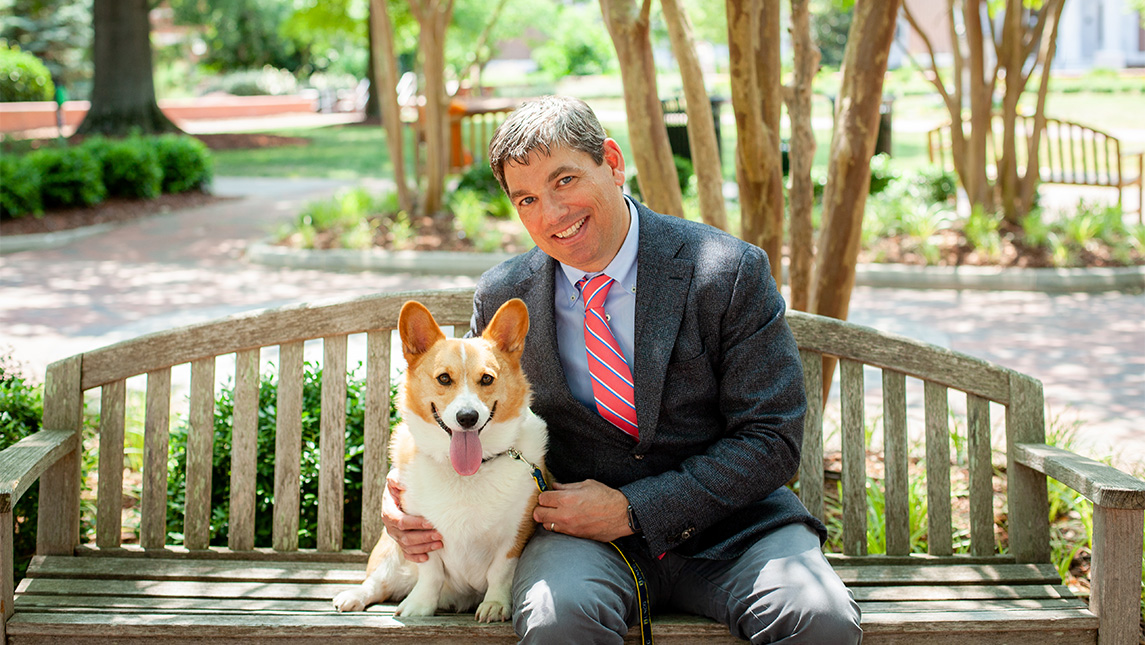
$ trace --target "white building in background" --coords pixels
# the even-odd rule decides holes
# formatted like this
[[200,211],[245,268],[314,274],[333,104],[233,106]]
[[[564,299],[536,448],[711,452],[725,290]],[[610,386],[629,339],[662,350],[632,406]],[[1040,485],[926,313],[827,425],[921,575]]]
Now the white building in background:
[[1120,69],[1128,67],[1145,67],[1145,33],[1139,13],[1131,9],[1126,0],[1070,0],[1065,3],[1059,30],[1054,68],[1061,70],[1084,70],[1096,68]]
[[[1054,71],[1084,71],[1097,68],[1117,69],[1145,67],[1145,33],[1139,13],[1131,9],[1128,0],[1066,0],[1058,29]],[[922,27],[929,35],[940,65],[949,64],[951,48],[949,21],[949,11],[946,4],[928,0],[905,0]],[[926,48],[921,38],[900,18],[898,41],[928,65]]]

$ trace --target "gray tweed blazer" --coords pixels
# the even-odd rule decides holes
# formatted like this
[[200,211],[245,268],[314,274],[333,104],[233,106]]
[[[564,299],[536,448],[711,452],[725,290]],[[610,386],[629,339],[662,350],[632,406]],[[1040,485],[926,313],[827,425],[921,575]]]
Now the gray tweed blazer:
[[767,256],[761,249],[708,226],[656,213],[637,203],[640,220],[633,370],[640,440],[634,440],[575,399],[570,392],[560,365],[553,310],[555,261],[537,248],[492,268],[481,277],[475,295],[472,331],[479,334],[502,303],[517,296],[527,304],[532,321],[521,363],[534,388],[533,410],[549,424],[548,467],[559,482],[594,479],[622,491],[631,503],[643,529],[643,538],[625,538],[628,545],[656,556],[669,550],[687,556],[720,559],[736,558],[768,530],[793,522],[808,523],[825,539],[826,530],[784,485],[798,470],[806,401],[797,346],[784,318],[785,304],[771,277]]

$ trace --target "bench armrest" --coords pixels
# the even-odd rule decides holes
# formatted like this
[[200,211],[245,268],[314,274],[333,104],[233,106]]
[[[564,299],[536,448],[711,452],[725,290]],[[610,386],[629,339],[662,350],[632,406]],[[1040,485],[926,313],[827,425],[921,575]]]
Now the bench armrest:
[[1055,479],[1083,495],[1096,505],[1108,508],[1134,510],[1145,509],[1145,482],[1127,474],[1113,467],[1063,449],[1043,444],[1017,444],[1015,453],[1017,462]]
[[9,512],[18,500],[46,469],[77,447],[80,434],[72,430],[43,430],[24,438],[0,452],[0,513]]

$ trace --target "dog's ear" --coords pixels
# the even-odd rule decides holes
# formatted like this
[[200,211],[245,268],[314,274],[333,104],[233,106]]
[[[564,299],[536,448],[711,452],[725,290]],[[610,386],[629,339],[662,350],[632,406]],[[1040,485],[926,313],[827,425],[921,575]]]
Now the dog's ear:
[[529,326],[529,316],[527,307],[521,299],[512,299],[503,304],[499,309],[483,333],[481,337],[494,343],[501,351],[511,354],[519,354],[523,351]]
[[438,341],[446,338],[427,307],[416,301],[409,301],[403,305],[400,313],[398,326],[404,355],[408,364],[412,365]]

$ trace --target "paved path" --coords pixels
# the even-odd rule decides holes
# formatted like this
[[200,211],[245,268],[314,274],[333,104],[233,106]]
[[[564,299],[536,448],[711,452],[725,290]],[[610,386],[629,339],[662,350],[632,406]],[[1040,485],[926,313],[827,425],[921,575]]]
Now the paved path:
[[[259,308],[401,290],[472,285],[474,278],[398,274],[356,273],[270,268],[246,263],[242,254],[248,243],[263,238],[277,223],[291,219],[304,202],[333,193],[344,181],[219,178],[215,191],[237,198],[205,207],[147,218],[57,249],[0,255],[0,347],[7,345],[38,379],[49,362],[136,335]],[[1040,293],[858,288],[852,297],[851,320],[934,343],[1000,363],[1043,380],[1051,413],[1082,421],[1078,437],[1096,456],[1116,454],[1120,462],[1145,468],[1145,295],[1116,293],[1053,295]]]

